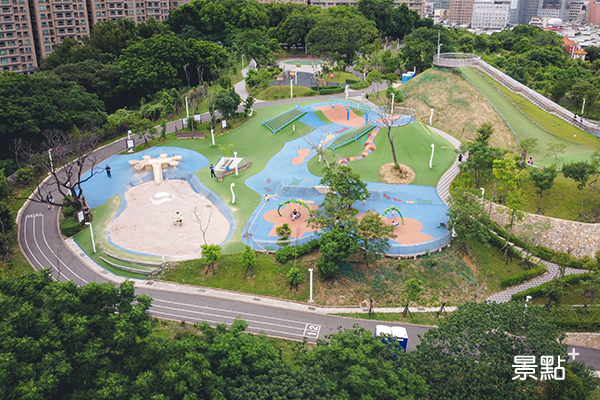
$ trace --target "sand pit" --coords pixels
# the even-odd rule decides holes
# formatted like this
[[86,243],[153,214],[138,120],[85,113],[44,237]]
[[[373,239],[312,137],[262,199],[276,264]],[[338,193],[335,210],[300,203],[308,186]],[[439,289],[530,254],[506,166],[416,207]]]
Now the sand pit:
[[362,126],[365,122],[365,118],[357,115],[353,110],[349,110],[349,120],[348,117],[348,111],[344,106],[340,105],[336,105],[334,109],[330,106],[325,106],[315,107],[315,109],[322,111],[329,120],[335,123],[347,126],[354,127]]
[[[120,215],[109,224],[107,234],[112,243],[127,250],[140,253],[156,255],[164,255],[178,260],[200,258],[201,254],[201,246],[204,242],[200,224],[195,216],[194,209],[202,222],[203,229],[211,218],[206,233],[206,243],[211,244],[220,244],[226,239],[230,229],[230,225],[228,221],[215,205],[204,196],[195,192],[186,180],[165,180],[161,185],[155,185],[152,181],[135,186],[125,192],[127,207]],[[183,226],[174,225],[177,211],[183,215]]]

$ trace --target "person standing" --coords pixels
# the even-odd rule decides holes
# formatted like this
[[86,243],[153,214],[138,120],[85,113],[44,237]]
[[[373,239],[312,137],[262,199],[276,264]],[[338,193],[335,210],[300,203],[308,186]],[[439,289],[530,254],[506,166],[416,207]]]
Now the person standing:
[[212,163],[210,166],[211,176],[211,178],[215,178],[216,177],[215,170],[214,172],[215,168]]
[[177,213],[176,222],[175,221],[176,225],[178,222],[179,226],[183,226],[182,225],[183,218],[181,213],[177,212],[176,215]]
[[105,168],[107,175],[108,179],[109,178],[113,177],[111,175],[111,169],[109,165],[107,164]]

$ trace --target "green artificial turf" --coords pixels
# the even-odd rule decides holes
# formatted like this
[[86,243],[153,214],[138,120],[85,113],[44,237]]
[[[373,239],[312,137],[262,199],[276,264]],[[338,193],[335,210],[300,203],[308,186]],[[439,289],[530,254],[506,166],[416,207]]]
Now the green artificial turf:
[[[471,67],[464,67],[459,69],[475,87],[482,92],[487,99],[496,109],[509,125],[520,141],[528,137],[536,138],[538,141],[537,147],[527,155],[533,157],[534,165],[541,166],[546,166],[554,163],[553,157],[546,155],[548,145],[554,142],[560,142],[567,145],[565,153],[560,156],[558,160],[559,165],[573,161],[589,160],[594,151],[594,149],[564,139],[554,135],[543,129],[531,120],[518,109],[480,74]],[[580,131],[582,135],[586,132]],[[547,117],[550,114],[544,113]],[[539,115],[535,118],[542,118]]]
[[[398,162],[409,166],[416,172],[416,177],[412,184],[427,186],[436,186],[439,180],[452,164],[456,157],[455,149],[448,141],[424,128],[424,126],[418,121],[410,125],[398,128],[392,128],[399,131],[394,141]],[[381,182],[379,175],[379,169],[382,164],[393,162],[390,143],[387,138],[387,129],[383,128],[379,132],[375,139],[376,150],[363,159],[349,162],[348,166],[358,173],[364,181]],[[328,160],[332,164],[343,157],[359,156],[364,149],[364,143],[358,141],[338,149],[332,154],[328,150]],[[316,176],[323,176],[322,171],[325,165],[318,162],[318,157],[313,157],[308,163],[308,170]],[[431,155],[431,144],[435,144],[435,150],[433,162],[433,168],[429,169],[429,162]]]

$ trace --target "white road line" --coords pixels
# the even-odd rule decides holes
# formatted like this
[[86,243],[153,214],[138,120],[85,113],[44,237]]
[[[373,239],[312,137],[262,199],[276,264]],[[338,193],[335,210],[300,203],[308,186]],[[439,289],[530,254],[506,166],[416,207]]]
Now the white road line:
[[[283,335],[298,337],[304,337],[303,335],[282,331],[275,330],[271,329],[265,329],[255,328],[251,326],[248,326],[247,330],[252,330],[262,332],[267,332],[275,333]],[[176,314],[168,313],[157,311],[152,311],[151,309],[151,313],[156,314],[160,314],[185,320],[191,316],[185,316]],[[210,320],[204,319],[198,319],[198,321],[205,321],[209,323],[218,324],[224,323],[221,321]],[[226,324],[229,326],[232,324]]]
[[[40,270],[45,268],[44,267],[35,255],[33,251],[31,249],[29,245],[29,241],[27,239],[27,217],[24,224],[23,236],[24,234],[24,241],[31,256],[36,261],[38,265]],[[60,270],[59,273],[60,275]]]
[[[218,314],[214,314],[198,311],[179,308],[170,307],[158,305],[154,305],[150,308],[156,307],[180,312],[184,312],[201,315],[206,315],[212,317],[218,317],[229,320],[235,320],[236,317],[220,315]],[[243,319],[249,323],[255,323],[255,324],[272,326],[282,328],[288,328],[286,329],[305,331],[305,327],[293,327],[288,325],[284,325],[266,322],[249,319]]]
[[[47,261],[50,265],[51,267],[52,268],[56,269],[60,274],[60,272],[48,258],[42,250],[39,244],[38,245],[37,237],[35,229],[35,225],[36,219],[34,215],[33,220],[33,224],[32,229],[34,241],[37,248],[41,254]],[[42,221],[42,230],[43,228],[43,219]]]
[[296,323],[300,324],[304,327],[306,323],[305,321],[301,321],[285,319],[276,317],[265,316],[263,315],[244,312],[241,312],[229,310],[191,304],[172,301],[165,300],[161,299],[156,299],[152,298],[153,302],[163,302],[171,304],[192,307],[204,309],[212,311],[224,312],[233,313],[237,315],[245,315],[254,317],[258,317],[283,322]]
[[44,216],[42,213],[42,235],[45,243],[48,248],[52,254],[56,257],[60,264],[61,264],[67,269],[75,276],[86,284],[89,283],[89,282],[81,277],[65,264],[54,252],[51,248],[47,241],[44,231]]
[[311,324],[307,323],[304,330],[303,336],[309,337],[313,337],[316,339],[318,338],[320,331],[321,325],[315,324]]

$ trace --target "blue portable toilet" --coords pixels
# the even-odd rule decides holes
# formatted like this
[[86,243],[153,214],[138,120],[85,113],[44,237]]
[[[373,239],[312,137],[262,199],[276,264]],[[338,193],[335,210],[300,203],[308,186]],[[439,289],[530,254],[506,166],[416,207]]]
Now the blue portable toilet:
[[387,335],[381,338],[381,339],[384,344],[391,343],[396,343],[406,352],[408,341],[408,336],[406,328],[398,326],[391,327],[386,325],[377,325],[375,329],[375,336],[378,337],[385,335]]
[[402,81],[403,85],[405,83],[414,77],[415,73],[416,72],[411,71],[409,72],[405,72],[407,73],[402,74]]

